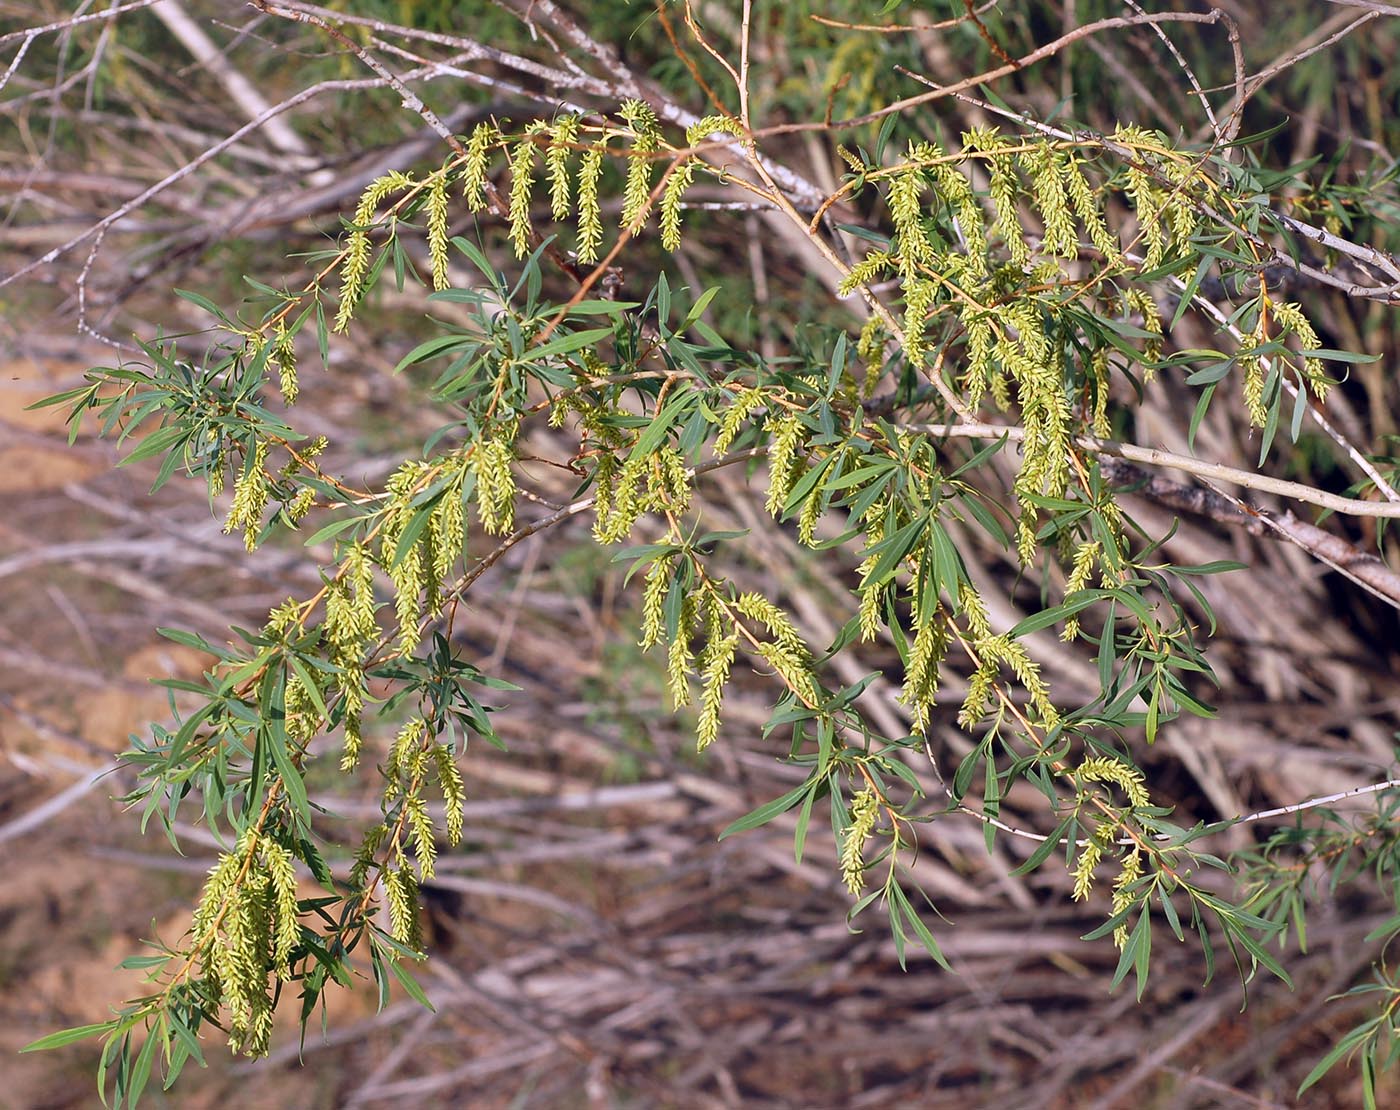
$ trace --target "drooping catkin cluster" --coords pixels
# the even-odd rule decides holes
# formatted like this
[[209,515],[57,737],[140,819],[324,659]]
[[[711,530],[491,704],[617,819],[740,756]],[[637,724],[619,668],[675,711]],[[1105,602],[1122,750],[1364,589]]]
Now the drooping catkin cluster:
[[843,879],[851,895],[858,896],[863,891],[865,866],[864,853],[865,844],[873,833],[879,812],[879,799],[874,789],[867,785],[852,798],[850,809],[850,823],[845,830],[840,853],[840,865]]
[[[1132,152],[1125,167],[1126,190],[1137,216],[1145,270],[1157,269],[1173,248],[1185,245],[1196,232],[1200,217],[1196,209],[1197,193],[1205,187],[1206,179],[1187,161],[1172,156],[1166,138],[1160,134],[1134,125],[1118,126],[1111,138],[1112,143],[1127,147]],[[1165,179],[1167,187],[1160,185],[1158,179]]]
[[[403,724],[388,750],[383,770],[385,781],[383,804],[386,819],[368,830],[355,857],[349,878],[351,889],[366,890],[372,871],[378,876],[394,939],[414,951],[422,949],[419,928],[419,882],[434,877],[437,854],[436,828],[424,793],[430,780],[436,780],[444,801],[447,840],[451,846],[460,843],[464,822],[465,786],[451,745],[438,742],[426,718],[417,715]],[[387,841],[390,847],[384,860],[379,860]],[[405,845],[411,845],[413,854],[411,859]]]
[[816,706],[819,701],[819,688],[813,672],[812,658],[806,644],[787,615],[770,600],[755,592],[747,592],[740,596],[734,606],[740,614],[763,627],[768,633],[768,639],[757,644],[756,651],[782,679],[785,685],[807,706]]
[[[922,733],[928,726],[931,709],[935,706],[940,679],[941,665],[951,643],[946,614],[939,605],[930,616],[916,621],[917,626],[907,661],[904,686],[899,698],[910,710],[910,732],[916,734]],[[922,608],[915,603],[915,612]]]
[[626,170],[620,223],[625,232],[636,233],[645,225],[651,206],[650,190],[653,173],[653,156],[660,150],[661,136],[655,111],[645,101],[634,99],[622,103],[618,114],[630,127],[633,137]]
[[[1073,773],[1081,782],[1079,802],[1082,807],[1089,795],[1083,787],[1091,782],[1107,783],[1118,787],[1128,799],[1128,809],[1115,820],[1105,819],[1098,822],[1072,868],[1074,899],[1081,900],[1087,898],[1092,888],[1094,872],[1114,843],[1115,837],[1132,810],[1150,804],[1141,770],[1109,756],[1094,756],[1085,759]],[[1142,874],[1142,852],[1136,842],[1122,843],[1118,858],[1121,870],[1114,883],[1111,914],[1115,916],[1133,904],[1136,898],[1129,888]],[[1128,942],[1128,930],[1125,924],[1114,929],[1114,941],[1120,949]]]
[[664,445],[651,455],[633,455],[619,465],[614,454],[605,453],[600,456],[594,471],[595,497],[594,503],[595,519],[593,534],[598,543],[606,545],[624,540],[643,513],[656,512],[683,513],[689,505],[693,492],[691,476],[679,451],[671,445]]
[[272,1026],[272,998],[270,978],[291,979],[291,960],[300,939],[299,908],[292,852],[268,834],[260,835],[250,828],[211,870],[191,924],[191,950],[227,1011],[230,1047],[253,1056],[266,1052]]
[[975,590],[969,589],[963,592],[964,619],[969,632],[969,642],[975,654],[976,667],[969,680],[968,691],[958,714],[958,724],[968,730],[983,719],[990,710],[1000,668],[1006,665],[1024,692],[1038,722],[1047,730],[1059,724],[1060,715],[1050,698],[1049,687],[1022,642],[1003,635],[992,635],[985,607]]
[[371,246],[370,232],[375,223],[379,206],[392,194],[412,190],[418,185],[413,177],[394,169],[372,182],[363,193],[351,222],[351,232],[345,247],[341,268],[340,300],[333,327],[335,332],[345,332],[363,295],[370,268]]
[[[1034,135],[1010,137],[986,126],[962,134],[962,150],[951,155],[933,143],[912,143],[902,164],[888,168],[868,166],[850,152],[842,152],[855,171],[881,180],[892,226],[890,246],[872,250],[852,267],[840,287],[843,294],[893,275],[905,302],[899,342],[907,365],[922,367],[929,351],[928,323],[951,308],[962,331],[965,363],[958,375],[972,410],[988,396],[1003,410],[1016,403],[1027,431],[1016,488],[1023,510],[1016,536],[1017,553],[1029,564],[1036,548],[1036,497],[1061,497],[1067,487],[1075,407],[1064,365],[1063,334],[1078,332],[1073,301],[1064,304],[1052,293],[1020,293],[1027,281],[1052,287],[1083,276],[1062,268],[1090,247],[1100,256],[1094,264],[1103,275],[1130,269],[1130,258],[1101,215],[1099,189],[1086,177],[1084,150],[1111,154],[1123,168],[1104,183],[1125,198],[1135,211],[1141,272],[1158,266],[1189,246],[1199,224],[1198,209],[1217,195],[1196,159],[1172,150],[1160,135],[1137,128],[1120,128],[1110,140],[1058,140]],[[1149,380],[1161,355],[1162,320],[1152,296],[1142,288],[1096,281],[1089,292],[1105,313],[1127,314],[1147,333],[1138,357]],[[1086,354],[1093,380],[1093,405],[1086,415],[1097,434],[1108,433],[1109,351],[1120,347],[1101,342]],[[872,375],[865,392],[871,391],[882,360],[873,326],[863,330],[860,350]],[[1252,413],[1263,412],[1260,363],[1243,361]],[[1043,231],[1037,240],[1026,231],[1038,219]],[[981,198],[972,185],[981,175],[987,186]],[[1005,253],[1000,263],[989,246]],[[1310,367],[1299,372],[1313,382]]]
[[534,139],[548,132],[548,124],[543,121],[534,121],[527,127],[522,140],[517,143],[510,162],[509,223],[509,237],[517,257],[523,257],[528,254],[531,246],[532,228],[530,205],[534,182],[534,169],[538,152]]
[[413,497],[425,483],[431,465],[422,460],[409,460],[400,466],[385,484],[388,502],[382,517],[379,563],[386,571],[394,587],[395,611],[399,627],[399,651],[406,655],[415,651],[419,637],[419,627],[425,592],[435,592],[437,584],[428,573],[434,562],[432,524],[422,529],[417,539],[404,545],[400,543],[414,518]]
[[[385,780],[384,805],[387,813],[397,806],[402,806],[402,820],[412,844],[421,879],[433,878],[437,852],[435,831],[424,792],[430,778],[436,778],[445,801],[449,844],[456,845],[462,831],[465,788],[450,746],[438,743],[424,717],[414,717],[405,723],[390,746],[383,770]],[[408,863],[400,838],[396,863],[401,867]]]
[[284,320],[279,319],[276,326],[271,357],[278,370],[279,390],[282,394],[284,403],[289,406],[295,404],[299,395],[295,344],[293,336],[288,332]]
[[765,426],[772,436],[768,452],[769,474],[769,487],[765,503],[766,511],[775,516],[780,514],[788,494],[799,475],[798,468],[800,461],[799,450],[804,434],[804,424],[798,415],[787,413],[769,418]]
[[341,696],[344,713],[344,745],[341,764],[343,770],[351,770],[357,763],[361,744],[360,717],[366,698],[364,667],[363,663],[365,651],[379,631],[374,594],[373,562],[368,551],[361,543],[348,545],[344,553],[338,574],[327,587],[323,631],[329,659],[336,667],[335,682]]
[[740,636],[718,596],[711,590],[706,596],[704,606],[704,619],[706,643],[700,659],[701,695],[697,731],[697,749],[702,752],[718,737],[724,693],[738,645]]
[[426,203],[427,217],[427,242],[432,284],[435,291],[448,288],[448,241],[449,219],[448,169],[444,167],[428,178]]
[[514,524],[515,502],[517,490],[513,470],[516,428],[511,426],[497,429],[494,433],[478,441],[472,456],[472,465],[475,476],[478,517],[484,530],[490,534],[497,535],[509,532]]
[[[681,225],[684,195],[693,183],[696,170],[700,163],[696,157],[687,155],[678,161],[666,183],[659,206],[659,218],[662,245],[669,251],[678,250],[681,244]],[[693,149],[713,134],[727,134],[743,138],[743,127],[734,118],[716,115],[703,118],[686,129],[686,146]]]
[[[1291,359],[1284,357],[1292,352],[1279,351],[1268,357],[1253,354],[1254,350],[1274,340],[1281,340],[1292,334],[1301,351],[1314,351],[1320,347],[1319,337],[1298,303],[1279,302],[1262,295],[1254,331],[1243,336],[1238,361],[1245,373],[1243,392],[1252,425],[1265,427],[1271,402],[1265,395],[1271,361],[1278,360],[1291,366],[1302,383],[1319,401],[1324,400],[1332,382],[1327,378],[1321,360],[1312,356],[1294,354]],[[1277,335],[1270,336],[1269,319],[1277,326]]]
[[1127,797],[1132,807],[1144,807],[1150,803],[1142,771],[1135,766],[1108,756],[1094,756],[1082,761],[1074,773],[1084,782],[1101,782],[1118,786]]
[[234,485],[232,502],[223,527],[225,535],[236,529],[242,529],[246,551],[251,552],[256,548],[271,488],[271,479],[266,469],[270,443],[264,439],[259,439]]
[[[401,465],[386,483],[386,503],[381,514],[379,564],[393,583],[395,608],[399,631],[398,651],[409,656],[417,649],[423,613],[438,607],[441,587],[462,554],[465,537],[463,488],[468,472],[475,463],[477,471],[477,492],[484,519],[508,529],[513,507],[513,479],[504,490],[494,474],[483,484],[480,459],[493,449],[494,440],[479,445],[474,460],[463,451],[438,460],[410,460]],[[430,508],[421,503],[430,486],[441,483],[442,489]]]
[[[492,204],[489,180],[493,155],[502,154],[510,177],[505,204],[508,236],[517,257],[524,257],[542,237],[532,213],[539,162],[543,159],[551,220],[562,223],[573,213],[576,224],[575,252],[580,264],[597,263],[604,234],[600,185],[610,143],[620,138],[631,143],[612,152],[626,162],[619,227],[631,235],[642,231],[650,215],[656,166],[665,162],[669,149],[655,112],[644,100],[626,100],[617,112],[624,125],[586,125],[578,115],[565,113],[552,120],[531,120],[519,134],[505,134],[495,122],[479,122],[467,136],[462,152],[422,181],[396,170],[374,180],[361,195],[345,244],[340,269],[341,296],[333,330],[343,332],[351,321],[373,271],[373,231],[384,219],[379,210],[392,196],[401,195],[388,216],[390,239],[396,232],[396,213],[403,203],[421,193],[426,214],[428,256],[433,288],[447,288],[451,188],[458,183],[469,211],[480,212]],[[679,249],[684,197],[705,161],[689,152],[712,135],[747,136],[736,120],[719,115],[706,117],[686,129],[686,147],[675,152],[675,165],[666,182],[659,207],[663,245],[669,250]]]

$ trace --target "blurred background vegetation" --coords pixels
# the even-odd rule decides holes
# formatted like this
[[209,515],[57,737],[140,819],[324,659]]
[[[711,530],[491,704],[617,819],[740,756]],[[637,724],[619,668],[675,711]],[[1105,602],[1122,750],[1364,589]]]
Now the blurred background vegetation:
[[[759,732],[768,712],[761,682],[733,699],[724,742],[697,760],[688,719],[664,713],[662,664],[635,649],[636,603],[607,554],[587,544],[529,541],[510,553],[460,626],[461,648],[516,685],[497,723],[511,750],[469,756],[468,844],[443,858],[427,894],[432,1014],[401,998],[376,1015],[370,990],[336,1001],[328,1032],[298,1048],[291,1019],[267,1061],[229,1061],[213,1050],[208,1072],[187,1072],[170,1105],[362,1106],[409,1098],[421,1105],[1288,1106],[1300,1080],[1360,1011],[1324,1000],[1364,979],[1377,953],[1363,938],[1395,912],[1387,876],[1311,892],[1307,952],[1288,951],[1297,989],[1255,982],[1246,1011],[1228,975],[1203,988],[1199,954],[1165,947],[1145,1001],[1107,989],[1117,953],[1077,939],[1104,919],[1104,905],[1068,902],[1069,876],[1010,877],[1016,848],[985,856],[980,827],[939,823],[914,871],[953,924],[939,935],[960,976],[922,962],[901,973],[888,936],[847,932],[839,873],[818,846],[794,864],[790,821],[717,844],[719,829],[798,780]],[[234,3],[179,0],[28,37],[30,29],[101,11],[91,5],[0,1],[0,276],[0,372],[0,837],[8,863],[0,894],[0,1106],[53,1107],[90,1104],[93,1045],[15,1059],[18,1046],[58,1026],[98,1020],[140,980],[113,967],[144,937],[180,921],[213,857],[199,828],[183,829],[185,858],[119,811],[122,776],[95,778],[164,705],[149,676],[197,674],[201,659],[153,635],[158,625],[192,628],[216,642],[317,578],[295,545],[269,545],[250,557],[220,530],[201,491],[174,485],[147,496],[152,471],[114,468],[115,448],[81,433],[70,449],[58,412],[24,407],[133,350],[132,340],[206,325],[175,285],[231,306],[250,292],[245,275],[274,286],[305,281],[305,254],[328,247],[365,184],[387,168],[438,165],[442,145],[353,55],[320,33]],[[1283,545],[1197,520],[1168,549],[1183,563],[1237,557],[1255,570],[1213,585],[1218,719],[1175,721],[1149,756],[1155,789],[1188,825],[1385,777],[1400,720],[1397,613]],[[1358,5],[1218,0],[1235,24],[1247,75],[1268,75],[1242,111],[1248,158],[1283,175],[1293,212],[1335,221],[1355,242],[1400,249],[1395,153],[1400,150],[1400,22]],[[923,90],[900,68],[946,83],[1020,57],[1080,25],[1132,11],[1108,0],[978,4],[979,28],[963,3],[756,2],[755,115],[767,125],[854,116]],[[1129,120],[1189,143],[1210,135],[1187,69],[1219,109],[1235,94],[1231,41],[1219,26],[1167,25],[1177,59],[1150,26],[1096,34],[973,93],[1050,123],[1107,130]],[[731,342],[778,358],[804,340],[796,321],[850,327],[805,260],[746,211],[688,212],[689,244],[673,261],[646,239],[624,256],[623,288],[648,289],[664,264],[676,285],[721,286],[710,319]],[[417,295],[387,290],[324,368],[302,373],[301,428],[330,436],[335,469],[372,481],[437,427],[419,381],[389,371],[430,326]],[[427,32],[415,39],[348,22],[345,33],[400,72],[454,55],[456,36],[550,66],[558,51],[519,17],[528,4],[338,0],[328,11]],[[1329,418],[1375,451],[1397,434],[1395,307],[1301,284],[1294,290],[1328,346],[1383,356],[1354,368],[1329,405]],[[559,0],[635,74],[700,114],[725,75],[688,36],[681,4]],[[716,518],[754,531],[736,580],[783,587],[804,630],[822,642],[843,622],[850,582],[752,509],[742,474],[717,477]],[[486,115],[525,121],[571,93],[531,83],[529,68],[460,50],[472,80],[433,79],[417,91],[459,133]],[[889,150],[996,121],[983,104],[947,100],[900,115],[884,138]],[[328,770],[315,787],[352,842],[376,809],[375,787]],[[1327,439],[1306,434],[1275,472],[1339,492],[1351,483]],[[1145,442],[1181,434],[1195,391],[1166,379],[1133,415]],[[786,161],[826,188],[845,172],[831,137],[797,132],[772,141]],[[1199,436],[1215,460],[1250,467],[1258,454],[1242,416],[1216,405]],[[322,90],[209,158],[204,154],[251,119],[231,73],[268,107],[322,84]],[[1039,596],[1005,552],[987,548],[982,575],[1028,608]],[[1063,646],[1044,666],[1062,689],[1094,688],[1090,655]],[[737,5],[716,0],[692,8],[717,44],[733,45]],[[505,228],[461,210],[453,225],[506,258]],[[1311,1096],[1320,1107],[1356,1102],[1355,1074],[1339,1068]],[[35,264],[122,206],[131,214],[48,263]],[[1176,347],[1211,347],[1211,332],[1188,316],[1170,338]],[[1229,833],[1234,851],[1259,850],[1270,829]],[[1133,512],[1161,534],[1172,514],[1146,502]],[[1359,546],[1377,542],[1372,525],[1332,522]],[[879,123],[838,137],[874,150]],[[898,668],[889,648],[861,657],[871,668]],[[199,61],[190,25],[216,49]]]

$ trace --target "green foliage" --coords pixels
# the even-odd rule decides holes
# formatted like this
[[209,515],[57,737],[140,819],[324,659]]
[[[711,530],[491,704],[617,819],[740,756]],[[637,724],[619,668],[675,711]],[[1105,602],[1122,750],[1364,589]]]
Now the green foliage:
[[[1257,230],[1288,180],[1267,181],[1218,148],[1198,149],[1135,125],[1111,131],[978,127],[949,148],[913,139],[899,153],[841,149],[847,171],[828,202],[866,206],[865,256],[842,262],[815,218],[795,222],[824,247],[842,296],[865,306],[859,318],[816,325],[781,358],[741,349],[703,319],[716,290],[675,288],[663,272],[636,302],[551,293],[552,255],[570,234],[577,265],[646,237],[654,209],[662,248],[675,253],[706,226],[682,217],[699,181],[796,213],[760,161],[762,137],[731,114],[710,114],[680,131],[639,98],[600,114],[479,123],[431,172],[389,171],[364,189],[336,250],[299,292],[262,287],[240,316],[185,293],[213,315],[216,337],[203,360],[188,362],[160,338],[144,347],[148,363],[94,369],[86,387],[53,399],[135,446],[125,461],[160,458],[157,486],[183,468],[217,498],[232,479],[224,530],[241,532],[249,550],[317,522],[305,544],[331,543],[318,592],[289,600],[227,647],[192,642],[218,660],[201,683],[168,683],[192,709],[134,741],[124,760],[141,778],[128,800],[175,839],[176,812],[194,806],[227,845],[178,944],[153,946],[150,993],[106,1023],[44,1038],[34,1049],[98,1034],[117,1103],[139,1099],[157,1054],[171,1082],[212,1023],[238,1052],[264,1053],[283,986],[300,989],[302,1020],[367,957],[383,1000],[393,980],[421,997],[403,963],[420,958],[418,884],[432,876],[439,843],[461,840],[465,786],[457,760],[474,738],[500,744],[478,690],[506,688],[457,656],[443,621],[504,548],[577,513],[591,512],[594,542],[619,545],[639,582],[640,648],[661,653],[672,707],[695,704],[699,750],[722,741],[724,696],[741,657],[765,674],[774,703],[764,736],[783,735],[804,782],[726,829],[730,836],[797,810],[794,853],[801,860],[814,812],[827,817],[851,918],[882,911],[903,963],[910,939],[946,968],[927,898],[907,877],[921,825],[963,814],[981,822],[991,848],[1007,792],[1026,783],[1043,797],[1047,829],[1021,868],[1065,867],[1081,900],[1112,873],[1108,918],[1085,938],[1111,937],[1140,998],[1150,976],[1153,919],[1199,943],[1207,979],[1222,940],[1243,976],[1288,974],[1265,944],[1302,918],[1297,894],[1282,893],[1267,849],[1251,867],[1258,886],[1237,906],[1198,874],[1228,868],[1154,802],[1135,752],[1177,714],[1211,715],[1200,690],[1213,679],[1198,633],[1215,618],[1190,578],[1231,568],[1174,566],[1130,518],[1085,436],[1107,437],[1116,405],[1160,372],[1187,373],[1204,407],[1228,397],[1272,445],[1287,389],[1326,396],[1322,346],[1302,307],[1259,286],[1221,330],[1221,351],[1164,353],[1161,283],[1254,273],[1269,256]],[[374,297],[388,276],[469,317],[409,350],[396,370],[428,371],[427,396],[443,419],[427,450],[403,461],[379,489],[357,489],[319,468],[324,444],[294,430],[298,357],[384,311]],[[732,580],[724,556],[743,537],[706,530],[701,496],[707,472],[761,458],[762,505],[813,552],[844,551],[856,568],[846,627],[834,643],[809,643],[783,602]],[[381,765],[380,811],[344,875],[329,868],[305,780],[319,737],[335,737],[346,774],[358,769],[367,731],[394,732]],[[962,545],[972,529],[1043,579],[1043,608],[1012,627],[999,626]],[[832,661],[853,643],[882,637],[897,649],[907,733],[883,736],[864,710],[868,679],[843,684]],[[577,500],[522,524],[521,437],[545,423],[568,439]],[[1038,631],[1093,644],[1102,688],[1083,705],[1060,701],[1036,660]],[[966,679],[956,718],[971,747],[944,782],[928,737],[954,668]],[[1350,1035],[1308,1081],[1355,1047],[1372,1073],[1392,1060],[1395,987],[1383,977],[1384,1015]],[[449,234],[461,210],[497,215],[516,261],[499,263],[477,238]],[[1009,439],[974,423],[987,413],[1020,430],[1009,506],[992,494]],[[853,53],[835,53],[830,75],[870,73]],[[313,874],[325,893],[298,896],[296,866]],[[874,80],[841,94],[880,101]],[[747,160],[753,173],[739,185],[730,166]],[[427,276],[411,261],[421,238]]]

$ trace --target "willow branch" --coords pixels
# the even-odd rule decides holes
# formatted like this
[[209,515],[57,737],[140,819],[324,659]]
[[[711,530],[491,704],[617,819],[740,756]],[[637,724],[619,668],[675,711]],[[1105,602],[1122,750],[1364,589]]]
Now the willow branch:
[[[1116,457],[1153,466],[1177,470],[1207,479],[1232,483],[1248,489],[1314,505],[1339,513],[1354,516],[1400,519],[1400,503],[1374,502],[1340,496],[1305,485],[1198,459],[1164,450],[1084,435],[1071,438],[1074,445],[1092,454]],[[947,438],[1007,439],[1014,442],[1023,442],[1027,431],[1021,427],[965,422],[949,424],[903,424],[898,426],[903,430]]]

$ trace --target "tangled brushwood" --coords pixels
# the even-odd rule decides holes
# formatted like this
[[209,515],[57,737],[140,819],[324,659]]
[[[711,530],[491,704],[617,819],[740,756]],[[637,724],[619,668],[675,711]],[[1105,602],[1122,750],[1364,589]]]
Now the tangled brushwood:
[[[164,634],[218,660],[200,682],[168,680],[176,719],[135,740],[123,759],[141,783],[126,801],[176,840],[176,821],[197,817],[226,844],[183,936],[134,959],[153,985],[108,1022],[46,1037],[41,1047],[101,1035],[103,1082],[133,1106],[158,1060],[171,1082],[214,1024],[238,1053],[267,1053],[276,1006],[294,993],[305,1025],[326,991],[368,965],[384,999],[395,982],[427,1004],[405,965],[423,958],[418,899],[440,847],[462,841],[467,790],[458,759],[470,743],[498,744],[488,692],[511,687],[459,655],[452,622],[472,589],[514,544],[583,515],[635,584],[640,647],[661,657],[671,708],[692,714],[699,751],[725,742],[725,696],[742,662],[772,689],[768,733],[782,732],[804,780],[732,825],[727,837],[793,812],[799,861],[815,815],[828,827],[851,922],[885,914],[902,962],[912,946],[946,967],[934,903],[907,875],[927,823],[978,822],[987,840],[1033,837],[1018,871],[1067,870],[1075,900],[1103,895],[1108,914],[1087,940],[1118,946],[1117,982],[1132,976],[1140,998],[1151,974],[1154,921],[1200,945],[1206,978],[1222,944],[1247,982],[1258,970],[1288,980],[1272,941],[1288,929],[1295,861],[1251,863],[1251,886],[1231,898],[1210,838],[1227,825],[1178,826],[1138,761],[1178,714],[1208,715],[1210,604],[1195,580],[1241,564],[1176,565],[1123,506],[1122,458],[1192,472],[1195,460],[1130,443],[1132,409],[1161,376],[1186,377],[1199,401],[1181,420],[1188,443],[1211,405],[1237,406],[1256,433],[1261,462],[1299,430],[1361,355],[1325,349],[1302,304],[1275,291],[1269,266],[1309,267],[1298,241],[1342,257],[1355,199],[1257,166],[1250,141],[1219,130],[1198,143],[1128,124],[1106,132],[1056,125],[984,104],[989,122],[942,144],[906,131],[898,104],[878,103],[850,121],[804,121],[842,176],[827,190],[793,178],[767,150],[776,136],[751,115],[748,38],[741,57],[713,56],[734,84],[703,117],[662,111],[643,94],[512,122],[500,112],[442,140],[447,153],[433,169],[402,165],[373,179],[299,290],[252,282],[256,297],[233,313],[192,292],[180,294],[212,316],[216,337],[202,358],[168,338],[144,343],[145,360],[92,370],[85,385],[48,400],[136,444],[127,461],[160,460],[157,486],[179,471],[204,481],[249,550],[285,540],[332,552],[316,592],[277,605],[263,627],[222,645],[173,629]],[[389,309],[376,295],[388,284],[460,313],[404,354],[395,371],[424,370],[442,430],[376,488],[360,488],[324,469],[327,440],[296,429],[299,368]],[[726,207],[761,213],[805,240],[828,302],[777,357],[759,353],[713,326],[718,288],[679,287],[662,270],[649,289],[632,288],[626,264],[705,242]],[[849,605],[831,642],[811,642],[782,598],[733,580],[726,557],[745,537],[705,523],[706,476],[733,466],[751,468],[755,502],[849,581]],[[336,750],[343,773],[378,776],[381,812],[345,867],[331,866],[306,775]],[[970,534],[1011,552],[1042,598],[1034,615],[1009,623],[966,548]],[[837,660],[875,642],[896,651],[900,731],[877,727],[866,707],[873,676],[844,681]],[[1035,634],[1051,629],[1093,654],[1101,687],[1088,699],[1060,697],[1042,671]],[[523,436],[550,428],[577,486],[569,503],[544,505],[522,476]],[[1374,458],[1356,488],[1319,505],[1381,519],[1400,517],[1400,501]],[[1374,1068],[1390,1058],[1398,989],[1383,977],[1377,1021],[1350,1042]],[[1044,821],[1032,835],[1001,820],[1002,799],[1027,784],[1040,794]],[[369,56],[324,12],[259,3],[360,56]],[[1179,349],[1168,337],[1186,312],[1209,319],[1219,349]],[[931,725],[943,713],[969,738],[967,752],[944,772]],[[1380,859],[1397,841],[1383,820],[1361,849]],[[1236,292],[1225,310],[1204,294],[1207,281]],[[1249,488],[1256,474],[1194,471]],[[1289,497],[1303,487],[1271,478],[1259,489]],[[692,51],[710,48],[686,8]]]

